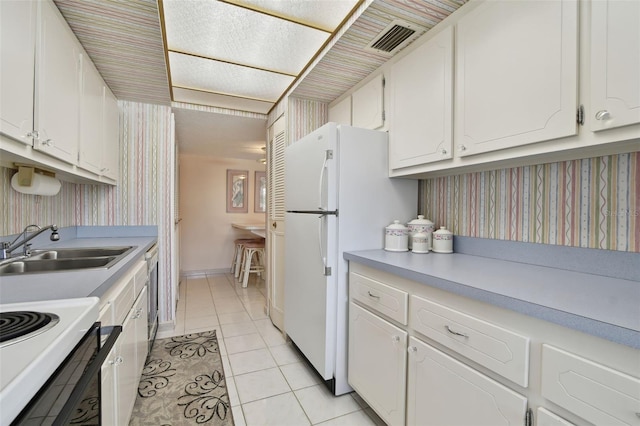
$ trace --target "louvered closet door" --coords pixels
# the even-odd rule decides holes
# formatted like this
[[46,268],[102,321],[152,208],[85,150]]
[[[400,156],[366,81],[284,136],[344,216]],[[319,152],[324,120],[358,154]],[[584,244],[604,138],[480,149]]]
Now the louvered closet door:
[[268,275],[269,301],[269,314],[273,324],[282,331],[284,327],[284,238],[285,234],[284,219],[285,210],[284,205],[284,151],[286,146],[285,119],[281,116],[270,129],[269,136],[267,169],[268,175],[268,216],[267,253],[269,269]]

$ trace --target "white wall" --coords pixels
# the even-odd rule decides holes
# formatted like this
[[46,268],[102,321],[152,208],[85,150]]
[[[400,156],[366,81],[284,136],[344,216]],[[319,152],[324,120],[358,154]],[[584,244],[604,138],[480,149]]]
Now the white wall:
[[[181,275],[194,275],[206,272],[220,272],[229,270],[234,247],[233,239],[254,236],[247,232],[231,228],[231,222],[264,222],[265,213],[254,213],[254,205],[255,171],[265,171],[265,166],[253,160],[242,160],[181,154],[179,158],[180,163],[179,194],[179,208],[181,220],[181,244],[180,259]],[[247,170],[249,174],[248,197],[248,213],[226,213],[226,181],[227,169]]]

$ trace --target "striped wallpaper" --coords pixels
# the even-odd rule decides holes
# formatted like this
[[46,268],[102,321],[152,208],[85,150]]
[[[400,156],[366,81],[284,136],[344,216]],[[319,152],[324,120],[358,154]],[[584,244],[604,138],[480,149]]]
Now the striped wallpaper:
[[420,185],[419,211],[439,226],[446,226],[456,235],[621,251],[640,252],[640,152],[625,154],[467,174],[423,180]]
[[168,301],[174,300],[173,289],[168,277],[172,277],[170,259],[172,255],[169,234],[172,226],[170,213],[172,206],[170,201],[171,173],[174,143],[171,107],[165,106],[119,101],[121,154],[119,186],[79,184],[63,182],[60,193],[52,197],[19,194],[10,187],[10,180],[15,171],[7,168],[0,168],[0,185],[2,197],[0,201],[2,216],[0,235],[18,234],[28,224],[56,224],[61,227],[72,226],[153,225],[158,226],[161,271],[159,271],[161,308],[160,321],[170,321],[174,315],[174,304]]

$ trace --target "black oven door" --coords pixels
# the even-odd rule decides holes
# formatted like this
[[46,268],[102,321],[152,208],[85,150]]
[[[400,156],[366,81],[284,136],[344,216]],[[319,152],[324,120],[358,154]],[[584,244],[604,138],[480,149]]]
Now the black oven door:
[[[12,425],[30,425],[34,424],[43,425],[101,425],[101,414],[100,393],[101,389],[100,376],[101,367],[111,349],[114,345],[122,329],[122,326],[102,327],[96,322],[77,345],[47,382],[43,386],[13,422]],[[109,333],[108,337],[101,346],[101,334]]]

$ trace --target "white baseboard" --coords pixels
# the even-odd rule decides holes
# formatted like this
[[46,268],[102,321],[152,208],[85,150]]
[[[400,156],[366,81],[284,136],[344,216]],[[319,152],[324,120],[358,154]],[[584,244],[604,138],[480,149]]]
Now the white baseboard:
[[218,275],[223,274],[230,273],[230,268],[221,268],[219,269],[200,270],[190,271],[181,271],[181,276],[185,278],[194,278],[203,277],[207,275]]

